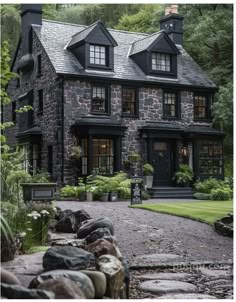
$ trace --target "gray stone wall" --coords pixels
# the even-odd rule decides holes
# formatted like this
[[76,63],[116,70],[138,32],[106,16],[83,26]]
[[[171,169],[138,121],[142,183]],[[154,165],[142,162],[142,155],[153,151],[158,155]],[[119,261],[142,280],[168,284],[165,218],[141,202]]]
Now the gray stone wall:
[[[139,88],[139,117],[137,118],[122,117],[122,86],[117,84],[113,84],[110,86],[111,106],[111,114],[110,118],[113,120],[122,120],[123,122],[128,128],[122,140],[122,162],[127,159],[129,152],[134,151],[144,154],[144,149],[145,147],[138,134],[138,129],[145,125],[146,121],[153,122],[168,122],[168,118],[163,121],[163,91],[159,88]],[[70,132],[70,127],[74,122],[82,117],[90,117],[94,115],[90,113],[91,109],[91,85],[89,81],[67,80],[64,86],[65,108],[65,122],[64,126],[65,132],[65,149],[67,150],[65,153],[69,154],[69,146],[76,143],[76,140]],[[193,119],[193,93],[190,91],[181,91],[181,119],[175,121],[175,123],[187,126],[188,125],[196,124]],[[72,167],[67,156],[65,163],[65,177],[67,181],[71,181],[71,171]],[[171,119],[169,122],[173,122]]]
[[[54,160],[53,169],[53,175],[54,179],[60,178],[61,168],[61,146],[58,142],[58,133],[60,133],[60,119],[62,93],[61,86],[53,67],[39,41],[36,35],[33,32],[33,42],[32,53],[35,63],[32,72],[20,75],[20,87],[17,89],[17,80],[15,79],[10,82],[8,88],[8,92],[12,100],[17,102],[17,107],[19,107],[18,97],[33,89],[34,95],[34,102],[33,106],[34,110],[34,126],[39,126],[42,131],[41,158],[41,168],[47,171],[48,165],[48,146],[53,145],[53,156]],[[19,131],[18,127],[19,119],[19,114],[17,114],[17,121],[15,126],[7,130],[6,133],[8,139],[8,143],[11,145],[17,144],[16,135]],[[38,107],[38,89],[43,89],[43,114],[39,116]],[[4,119],[7,121],[11,120],[12,116],[11,104],[4,108]],[[41,53],[42,61],[42,75],[38,78],[37,71],[37,55]],[[17,64],[22,55],[21,47],[20,46],[14,66],[13,71],[17,73]]]

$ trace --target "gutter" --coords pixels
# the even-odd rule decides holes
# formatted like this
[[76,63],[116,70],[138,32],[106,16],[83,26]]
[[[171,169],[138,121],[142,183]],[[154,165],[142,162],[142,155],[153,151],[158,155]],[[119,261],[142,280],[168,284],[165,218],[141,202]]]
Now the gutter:
[[99,78],[95,73],[94,75],[78,74],[71,74],[59,73],[57,72],[58,75],[61,76],[74,79],[86,79],[98,82],[99,80],[104,81],[111,82],[115,82],[115,83],[119,82],[123,83],[127,85],[128,82],[138,86],[142,85],[142,87],[147,87],[160,88],[164,87],[165,89],[166,87],[170,88],[170,85],[180,89],[181,88],[193,91],[198,91],[215,92],[219,91],[217,87],[197,86],[191,85],[187,85],[175,83],[157,82],[144,81],[140,80],[124,79],[107,77],[101,76],[99,74]]

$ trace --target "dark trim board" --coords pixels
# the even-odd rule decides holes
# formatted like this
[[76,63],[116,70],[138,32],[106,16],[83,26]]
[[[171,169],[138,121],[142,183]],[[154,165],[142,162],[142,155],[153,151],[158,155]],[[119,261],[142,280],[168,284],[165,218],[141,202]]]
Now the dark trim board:
[[[149,81],[140,81],[128,79],[121,79],[108,77],[100,76],[99,75],[99,79],[96,74],[94,75],[81,74],[81,75],[76,74],[56,73],[60,76],[62,76],[70,80],[81,79],[85,80],[85,79],[103,83],[104,83],[104,81],[107,83],[118,83],[121,85],[135,85],[139,87],[152,88],[170,88],[170,84],[173,89],[185,89],[193,92],[195,91],[210,92],[214,93],[218,91],[218,88],[210,87],[206,87],[191,85],[186,85],[174,83],[155,82]],[[129,84],[126,83],[131,83]]]

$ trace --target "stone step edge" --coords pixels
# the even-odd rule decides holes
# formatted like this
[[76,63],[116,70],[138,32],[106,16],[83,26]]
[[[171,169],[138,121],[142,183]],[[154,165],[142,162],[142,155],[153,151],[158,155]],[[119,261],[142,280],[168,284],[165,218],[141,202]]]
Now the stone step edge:
[[215,266],[219,265],[220,266],[229,265],[233,265],[233,262],[211,261],[192,261],[190,262],[186,262],[160,263],[150,265],[146,264],[131,264],[130,266],[130,270],[149,269],[158,269],[158,268],[162,269],[181,268],[187,268],[192,267],[196,269],[202,267],[200,266],[207,267],[212,265]]

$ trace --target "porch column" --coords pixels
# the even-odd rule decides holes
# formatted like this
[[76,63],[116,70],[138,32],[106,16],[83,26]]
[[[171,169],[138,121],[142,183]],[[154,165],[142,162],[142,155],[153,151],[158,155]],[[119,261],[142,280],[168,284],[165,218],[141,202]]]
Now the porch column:
[[121,137],[119,136],[113,141],[115,142],[114,146],[114,150],[113,151],[115,156],[114,169],[116,171],[120,171],[121,169]]
[[89,133],[88,140],[88,147],[87,145],[88,149],[88,175],[92,173],[93,167],[93,136],[90,134]]
[[177,170],[178,172],[180,163],[180,158],[179,154],[180,146],[182,142],[181,140],[177,139],[176,141],[175,154],[175,158],[176,158],[174,166],[176,172]]

